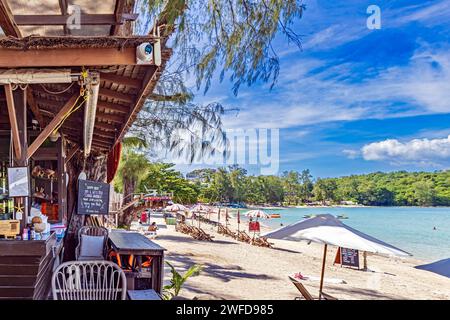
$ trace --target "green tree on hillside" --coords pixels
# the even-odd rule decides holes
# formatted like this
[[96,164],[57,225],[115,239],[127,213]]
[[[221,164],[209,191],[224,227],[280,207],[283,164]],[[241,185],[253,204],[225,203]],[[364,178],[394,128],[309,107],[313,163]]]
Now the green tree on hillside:
[[324,203],[328,201],[333,202],[335,202],[337,194],[336,193],[337,189],[337,185],[335,180],[331,179],[324,179],[318,178],[314,186],[313,193],[316,200],[321,202]]
[[314,185],[313,183],[312,176],[309,169],[306,169],[301,172],[300,177],[300,188],[299,193],[300,201],[304,203],[308,201],[312,198]]
[[412,185],[414,192],[415,199],[418,205],[421,206],[430,206],[434,204],[435,196],[436,198],[436,193],[434,188],[434,184],[430,181],[419,181],[417,182],[416,182]]

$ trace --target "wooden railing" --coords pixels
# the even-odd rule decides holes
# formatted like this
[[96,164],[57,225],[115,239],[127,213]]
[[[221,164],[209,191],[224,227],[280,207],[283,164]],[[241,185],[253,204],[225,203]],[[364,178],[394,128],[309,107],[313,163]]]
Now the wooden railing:
[[[158,193],[157,190],[149,190],[145,193],[134,193],[127,196],[126,197],[114,196],[110,204],[110,209],[109,216],[106,217],[106,219],[108,226],[113,228],[117,228],[118,224],[118,217],[123,211],[128,209],[136,205],[140,201],[148,197],[168,197],[173,198],[173,192],[164,192]],[[113,200],[118,199],[118,202]],[[133,199],[130,201],[131,197]]]

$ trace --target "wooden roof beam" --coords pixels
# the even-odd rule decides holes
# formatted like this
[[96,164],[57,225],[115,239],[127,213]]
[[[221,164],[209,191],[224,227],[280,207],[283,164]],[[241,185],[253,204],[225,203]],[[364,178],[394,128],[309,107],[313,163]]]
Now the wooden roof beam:
[[64,48],[44,49],[40,50],[36,49],[30,49],[25,51],[21,50],[5,49],[0,48],[0,68],[39,67],[59,67],[82,66],[115,65],[136,65],[136,50],[134,47],[120,49],[114,48]]
[[153,90],[159,68],[155,66],[148,69],[145,75],[143,82],[143,86],[139,92],[138,96],[134,102],[134,106],[130,112],[128,118],[127,116],[127,121],[121,128],[118,138],[115,143],[121,140],[125,134],[127,130],[131,125],[134,120],[133,116],[138,109],[142,106],[146,99],[146,94]]
[[97,104],[98,108],[109,109],[115,111],[119,113],[123,113],[127,114],[130,111],[131,107],[129,106],[113,103],[108,102],[99,100]]
[[8,85],[4,85],[8,111],[10,123],[12,134],[13,145],[16,159],[21,159],[22,153],[22,145],[20,140],[20,136],[19,132],[17,119],[16,115],[17,115],[15,107],[11,84],[6,84]]
[[106,131],[114,132],[118,130],[116,126],[114,125],[101,122],[96,121],[95,126],[97,128],[99,128]]
[[92,146],[93,144],[94,149],[99,149],[104,151],[108,151],[112,148],[110,146],[106,146],[98,144],[93,141]]
[[102,72],[104,73],[100,73],[100,79],[101,81],[105,81],[110,83],[114,83],[138,89],[142,87],[142,81],[138,79],[135,79],[130,77],[120,76],[116,74],[112,73]]
[[93,141],[96,141],[102,143],[109,144],[111,147],[114,143],[114,139],[113,137],[109,138],[107,138],[99,136],[94,133]]
[[[131,108],[131,107],[126,105],[99,100],[98,100],[97,104],[98,108],[105,110],[106,109],[110,110],[115,112],[128,114]],[[39,97],[35,97],[37,98],[34,98],[38,104],[48,105],[52,106],[53,105],[57,106],[63,104],[63,101],[51,99],[49,98]],[[35,87],[33,90],[34,92],[38,92],[46,94],[44,90],[43,89],[39,87]],[[62,94],[57,96],[59,98],[63,98],[68,99],[71,95]],[[1,100],[1,95],[0,97],[0,102]]]
[[45,123],[44,124],[44,119],[36,102],[34,98],[34,96],[32,90],[30,86],[28,86],[26,90],[27,97],[27,101],[30,108],[34,116],[38,122],[41,127],[44,127]]
[[[49,26],[66,25],[70,15],[54,15],[49,14],[45,15],[14,15],[13,18],[18,26]],[[118,20],[114,14],[81,14],[80,21],[80,25],[120,25],[128,21],[135,21],[139,15],[135,14],[120,14],[119,18]]]
[[125,120],[124,117],[118,115],[112,114],[102,113],[97,110],[97,114],[96,117],[102,120],[109,121],[116,123],[124,123]]
[[127,94],[118,92],[113,90],[108,89],[100,88],[99,95],[100,96],[108,98],[111,98],[122,101],[126,103],[132,103],[135,101],[135,97],[132,95]]
[[[114,12],[114,14],[116,21],[120,21],[120,18],[124,11],[125,5],[126,0],[116,0],[116,4]],[[117,25],[112,25],[111,28],[110,34],[113,35],[119,34],[118,33],[120,29],[120,25],[115,24]]]
[[[67,0],[59,0],[59,6],[61,11],[61,15],[63,15],[63,16],[68,14],[68,5]],[[66,23],[63,27],[64,33],[65,35],[70,34],[70,30],[67,26],[67,24]]]
[[[125,121],[124,117],[116,114],[106,113],[105,114],[104,109],[103,107],[99,107],[96,113],[96,117],[103,120],[110,121],[118,123],[122,123]],[[65,103],[51,99],[41,98],[40,97],[35,100],[40,104],[44,105],[49,106],[52,108],[59,108]]]
[[28,148],[27,155],[27,160],[31,157],[42,144],[50,135],[53,131],[61,122],[66,114],[71,110],[75,103],[78,97],[78,94],[74,94],[66,103],[60,110],[56,116],[53,119],[44,129]]
[[22,37],[21,33],[14,19],[14,17],[10,8],[7,2],[7,0],[0,0],[0,26],[6,35],[11,36],[17,37],[18,38]]
[[[79,128],[81,129],[83,124],[82,119],[70,119],[70,118],[65,121],[63,126],[63,130],[69,129],[70,130],[77,130],[74,128]],[[100,122],[97,117],[95,124],[95,129],[99,129],[110,132],[114,132],[118,129],[113,124],[109,124],[101,122]],[[72,128],[67,127],[72,125]],[[81,131],[77,131],[80,132],[81,135]]]

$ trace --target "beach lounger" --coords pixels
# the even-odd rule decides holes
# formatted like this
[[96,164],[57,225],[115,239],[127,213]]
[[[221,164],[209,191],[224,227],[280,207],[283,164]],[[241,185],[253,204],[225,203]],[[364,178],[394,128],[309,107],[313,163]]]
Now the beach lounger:
[[191,235],[194,239],[198,240],[213,241],[213,237],[205,232],[203,229],[196,227],[192,227],[192,230]]
[[199,228],[197,228],[200,234],[201,238],[200,240],[214,241],[213,240],[213,236],[210,235],[206,233],[203,229]]
[[218,227],[218,233],[220,234],[224,234],[225,236],[226,232],[225,227],[221,224],[219,222]]
[[[291,277],[288,277],[302,295],[305,300],[319,300],[319,298],[317,297],[312,296],[308,290],[306,289],[302,283]],[[322,293],[322,300],[338,300],[338,299],[330,295],[323,292]],[[294,300],[301,300],[301,298],[299,297]]]
[[262,247],[273,248],[272,244],[267,241],[267,238],[263,237],[256,237],[252,239],[252,244],[258,246]]
[[226,235],[227,235],[235,239],[237,238],[237,233],[233,232],[227,227],[225,227]]
[[239,231],[238,236],[237,240],[238,239],[240,241],[250,243],[252,242],[252,238],[244,231]]

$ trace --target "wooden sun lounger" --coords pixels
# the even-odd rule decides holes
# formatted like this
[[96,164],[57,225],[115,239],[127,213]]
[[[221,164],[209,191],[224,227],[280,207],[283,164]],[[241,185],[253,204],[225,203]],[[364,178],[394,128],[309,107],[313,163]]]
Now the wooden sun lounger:
[[206,233],[203,229],[199,228],[197,228],[200,233],[201,236],[201,240],[213,241],[213,239],[214,237]]
[[218,227],[218,233],[220,234],[224,234],[225,236],[226,232],[225,227],[221,224],[219,222]]
[[237,233],[233,232],[227,227],[225,227],[226,235],[227,235],[235,239],[237,238]]
[[199,240],[213,241],[213,236],[210,235],[206,233],[203,229],[196,227],[190,227],[190,231],[189,233],[194,239]]
[[[302,295],[305,300],[319,300],[319,298],[317,297],[312,296],[310,293],[304,286],[301,282],[291,277],[288,277]],[[323,292],[322,293],[322,300],[338,300],[338,299],[330,295]],[[301,298],[299,297],[294,300],[301,300]]]
[[237,240],[238,239],[240,241],[250,243],[252,242],[252,238],[244,231],[239,231],[238,236]]
[[256,237],[252,239],[252,244],[258,246],[270,248],[273,248],[271,243],[269,243],[265,237]]

